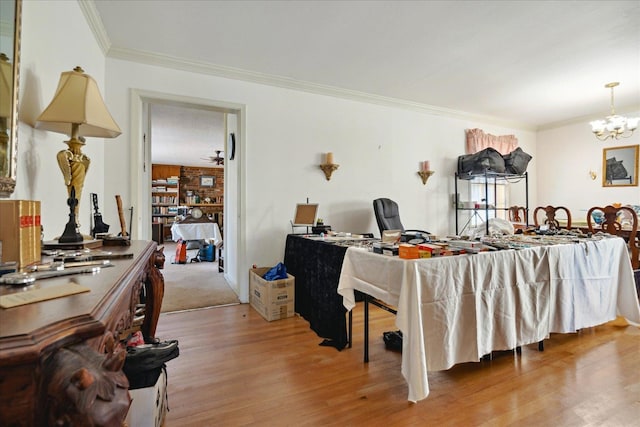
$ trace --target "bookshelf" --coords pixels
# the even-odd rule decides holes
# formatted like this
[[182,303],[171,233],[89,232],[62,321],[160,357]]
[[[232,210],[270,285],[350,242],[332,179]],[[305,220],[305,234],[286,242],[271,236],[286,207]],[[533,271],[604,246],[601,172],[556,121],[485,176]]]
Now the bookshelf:
[[157,168],[153,164],[153,169],[151,187],[151,205],[152,227],[162,227],[162,240],[165,236],[170,235],[170,227],[173,224],[178,213],[180,184],[179,171],[179,167],[175,170],[168,168],[164,165],[159,165],[163,168]]

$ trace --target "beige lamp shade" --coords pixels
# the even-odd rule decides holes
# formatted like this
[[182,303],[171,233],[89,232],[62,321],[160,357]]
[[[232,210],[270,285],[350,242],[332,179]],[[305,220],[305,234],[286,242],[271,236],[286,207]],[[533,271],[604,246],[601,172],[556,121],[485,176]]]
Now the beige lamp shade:
[[63,72],[53,99],[49,105],[37,119],[36,128],[73,136],[72,131],[73,125],[78,125],[77,136],[114,138],[121,134],[121,130],[109,113],[94,79],[85,73],[80,67],[76,67],[73,71]]
[[13,90],[12,92],[13,82],[13,75],[12,64],[8,61],[8,57],[4,54],[0,54],[0,118],[7,118],[11,116],[12,108]]

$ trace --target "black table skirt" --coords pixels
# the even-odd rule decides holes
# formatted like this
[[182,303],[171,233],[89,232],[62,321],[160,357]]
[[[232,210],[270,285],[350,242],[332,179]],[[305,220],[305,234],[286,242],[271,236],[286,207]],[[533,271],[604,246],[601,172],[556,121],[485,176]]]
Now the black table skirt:
[[284,262],[288,272],[295,277],[295,311],[308,321],[312,330],[326,340],[321,344],[333,346],[340,350],[347,345],[346,319],[346,310],[343,305],[342,297],[337,293],[337,289],[344,257],[347,247],[319,241],[307,239],[299,235],[287,235]]

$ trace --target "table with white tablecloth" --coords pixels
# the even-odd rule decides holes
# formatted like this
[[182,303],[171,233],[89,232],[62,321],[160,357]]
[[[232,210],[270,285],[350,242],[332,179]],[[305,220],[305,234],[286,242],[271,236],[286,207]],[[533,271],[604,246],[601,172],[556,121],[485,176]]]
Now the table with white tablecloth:
[[355,305],[354,291],[358,290],[397,308],[396,326],[403,332],[402,373],[408,384],[410,402],[427,398],[429,391],[427,371],[449,370],[455,364],[480,360],[483,356],[494,351],[511,349],[543,340],[551,333],[568,333],[608,322],[621,315],[632,322],[640,324],[640,310],[626,244],[622,238],[604,238],[599,240],[585,240],[581,243],[531,247],[526,249],[483,252],[478,254],[410,260],[381,255],[352,247],[345,254],[338,289],[345,307],[350,311]]
[[217,223],[213,222],[191,222],[187,223],[175,223],[171,226],[172,238],[173,241],[177,241],[181,239],[185,241],[202,240],[207,240],[212,244],[217,247],[223,242],[221,233]]

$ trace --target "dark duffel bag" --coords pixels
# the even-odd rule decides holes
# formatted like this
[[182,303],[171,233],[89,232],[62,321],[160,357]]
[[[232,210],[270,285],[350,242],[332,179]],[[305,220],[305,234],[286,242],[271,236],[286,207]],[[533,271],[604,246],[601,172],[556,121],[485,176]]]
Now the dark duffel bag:
[[458,156],[458,174],[461,179],[471,175],[482,174],[486,172],[499,173],[505,173],[505,164],[503,156],[496,150],[490,147],[472,154]]
[[398,330],[394,331],[383,332],[383,338],[385,345],[386,349],[402,352],[402,346],[403,336],[402,331]]
[[521,175],[525,173],[529,162],[532,158],[532,156],[528,154],[518,147],[510,153],[503,156],[504,161],[505,165],[505,173],[510,174],[514,174]]
[[161,372],[165,367],[165,363],[179,356],[179,345],[178,340],[167,340],[169,341],[158,342],[131,347],[127,347],[127,354],[123,368],[123,372],[128,378],[130,385],[130,389],[146,388],[155,384]]

